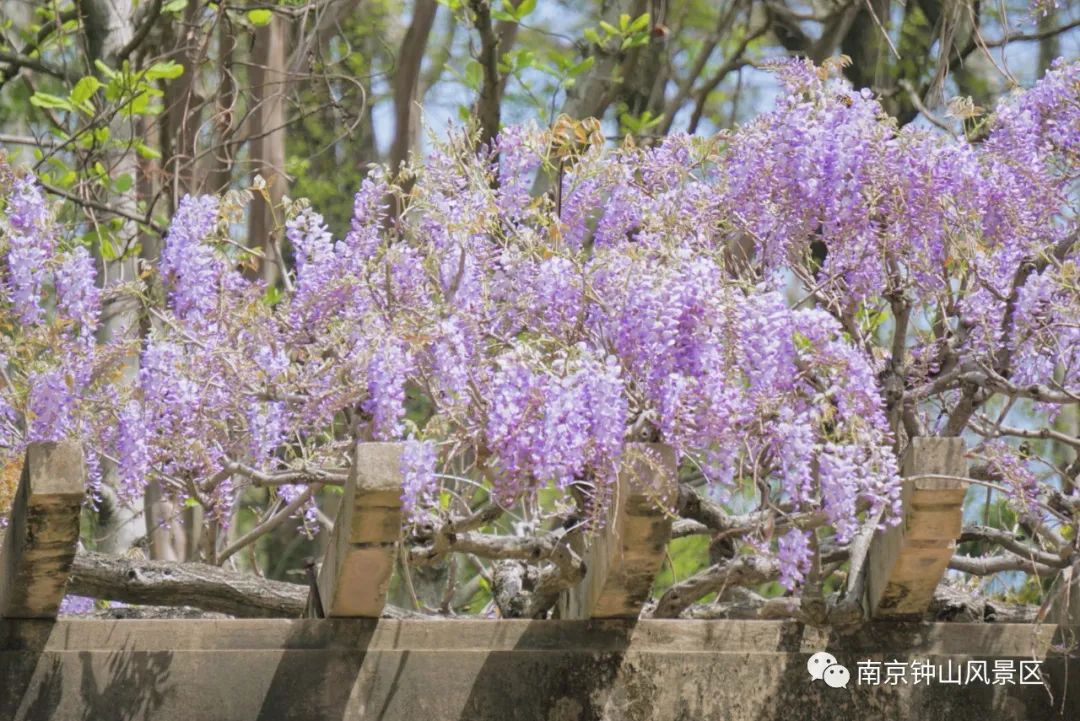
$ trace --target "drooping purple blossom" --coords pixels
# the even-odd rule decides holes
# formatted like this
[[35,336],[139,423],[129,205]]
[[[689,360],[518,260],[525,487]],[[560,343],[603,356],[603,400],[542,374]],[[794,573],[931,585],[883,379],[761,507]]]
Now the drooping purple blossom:
[[55,251],[56,243],[45,198],[31,175],[15,179],[7,199],[6,216],[9,229],[7,260],[7,276],[4,280],[16,314],[20,322],[26,324],[40,323],[43,318],[42,294],[47,275],[48,260]]
[[73,427],[72,412],[76,402],[76,396],[73,387],[73,378],[58,367],[44,372],[31,374],[27,381],[30,389],[27,404],[27,437],[29,441],[58,441],[64,439]]
[[144,417],[142,406],[134,399],[125,404],[120,414],[117,429],[116,449],[117,457],[117,479],[120,485],[118,490],[120,497],[129,500],[137,498],[144,489],[148,479],[151,462],[149,447],[151,440],[149,436],[148,419]]
[[406,517],[415,519],[422,510],[433,505],[436,486],[435,472],[437,459],[437,448],[433,442],[410,439],[404,443],[401,459],[402,482],[402,507]]
[[231,272],[205,241],[217,225],[219,201],[215,196],[188,196],[182,199],[169,227],[161,254],[160,269],[166,284],[174,311],[179,318],[205,319],[215,309],[223,277]]
[[523,490],[551,483],[562,488],[585,478],[588,471],[597,479],[610,482],[620,456],[627,412],[620,369],[614,358],[597,358],[580,346],[574,356],[561,361],[555,373],[531,367],[528,357],[511,355],[501,361],[485,392],[490,405],[485,433],[486,442],[495,455],[499,473],[495,489],[508,500]]
[[778,544],[777,556],[780,566],[780,584],[789,590],[793,589],[804,581],[806,572],[809,570],[811,561],[810,532],[794,528],[778,538]]
[[63,257],[62,261],[55,271],[55,281],[58,308],[63,315],[79,324],[80,332],[85,335],[93,334],[97,328],[101,309],[100,292],[96,285],[94,263],[85,247],[79,246]]
[[375,438],[384,440],[396,437],[402,432],[401,418],[404,414],[405,386],[413,366],[412,356],[402,344],[392,339],[386,339],[375,351],[367,370],[367,386],[368,396],[363,405],[364,410],[372,416],[372,427]]

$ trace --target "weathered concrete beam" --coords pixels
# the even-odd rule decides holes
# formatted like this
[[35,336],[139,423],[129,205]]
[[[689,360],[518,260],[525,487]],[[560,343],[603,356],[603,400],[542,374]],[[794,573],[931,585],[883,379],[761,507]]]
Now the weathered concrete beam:
[[609,507],[605,525],[591,539],[577,541],[587,569],[585,577],[580,583],[562,593],[558,606],[558,617],[565,619],[611,618],[637,618],[650,594],[654,580],[662,565],[671,534],[672,510],[677,494],[677,465],[674,450],[663,444],[634,443],[626,447],[615,496]]
[[356,447],[352,472],[346,484],[331,538],[318,578],[318,599],[312,599],[311,608],[320,607],[324,617],[362,617],[377,618],[383,613],[401,531],[401,502],[402,484],[401,457],[403,443],[359,443]]
[[76,443],[36,443],[29,446],[5,538],[0,551],[0,616],[8,618],[55,618],[64,595],[72,562],[76,552],[80,527],[80,512],[85,492],[85,468],[82,450]]
[[[324,620],[235,620],[0,621],[0,719],[20,721],[83,719],[152,719],[156,721],[418,721],[789,721],[998,721],[1070,721],[1080,716],[1080,660],[1075,649],[1062,651],[1060,630],[1045,624],[871,624],[855,633],[842,635],[797,624],[767,621],[632,620],[628,621],[423,620],[412,621]],[[826,650],[851,673],[846,689],[811,680],[806,663],[813,653]],[[956,674],[970,663],[983,668],[984,679],[944,681],[944,669]],[[1021,662],[1037,660],[1047,685],[1021,677]],[[878,665],[877,681],[863,679],[859,663]],[[901,679],[886,683],[885,663],[902,670]],[[943,671],[914,682],[915,666]]]
[[967,476],[964,441],[959,438],[913,438],[903,460],[902,518],[898,524],[876,534],[870,546],[867,570],[868,604],[873,618],[897,618],[921,616],[929,609],[935,591],[956,549],[956,539],[961,535],[963,502],[968,484],[959,479]]

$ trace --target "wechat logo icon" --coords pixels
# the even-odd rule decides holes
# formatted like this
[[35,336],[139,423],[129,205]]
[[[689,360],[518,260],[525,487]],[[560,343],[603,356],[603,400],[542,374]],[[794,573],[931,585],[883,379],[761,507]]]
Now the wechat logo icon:
[[846,688],[850,680],[850,673],[847,668],[839,664],[834,656],[826,652],[817,652],[807,661],[807,669],[813,681],[822,680],[829,686],[833,688]]

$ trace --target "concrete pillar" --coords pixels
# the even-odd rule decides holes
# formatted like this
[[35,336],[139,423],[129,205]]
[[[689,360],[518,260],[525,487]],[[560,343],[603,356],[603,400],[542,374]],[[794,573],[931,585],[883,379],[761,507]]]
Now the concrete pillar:
[[899,618],[920,616],[928,610],[935,589],[943,576],[954,553],[962,525],[963,502],[968,483],[958,479],[968,476],[964,441],[959,438],[916,437],[912,439],[903,461],[902,518],[898,524],[876,534],[870,545],[867,574],[869,608],[873,618]]
[[401,531],[401,502],[402,484],[401,457],[403,443],[359,443],[356,448],[353,467],[342,498],[331,539],[317,581],[319,602],[324,617],[379,617],[385,605]]
[[85,492],[85,468],[82,450],[76,443],[37,443],[29,446],[6,534],[0,552],[0,616],[8,618],[55,618],[64,595],[79,537],[81,507]]
[[636,618],[650,594],[654,580],[662,565],[670,537],[672,518],[671,511],[677,495],[677,465],[674,450],[664,444],[636,443],[627,445],[614,498],[609,506],[605,525],[591,539],[578,541],[587,568],[584,580],[562,594],[558,606],[558,617],[565,619],[611,618]]

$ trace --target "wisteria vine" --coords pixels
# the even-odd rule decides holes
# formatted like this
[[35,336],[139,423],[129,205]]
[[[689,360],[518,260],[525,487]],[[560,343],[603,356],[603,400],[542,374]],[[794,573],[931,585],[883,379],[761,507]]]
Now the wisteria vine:
[[[1080,256],[1076,217],[1080,150],[1080,64],[1057,63],[1032,90],[1007,97],[969,140],[893,122],[868,91],[853,91],[823,68],[793,60],[776,67],[789,93],[755,121],[712,138],[673,136],[654,146],[609,146],[586,124],[506,128],[492,148],[477,147],[466,133],[454,133],[414,169],[408,192],[375,170],[356,195],[350,230],[335,240],[314,208],[290,200],[283,234],[290,271],[284,288],[270,288],[240,268],[250,257],[229,235],[244,195],[183,198],[171,221],[156,274],[165,290],[162,303],[138,281],[108,291],[138,297],[149,329],[139,341],[97,339],[103,302],[88,249],[68,246],[35,179],[0,162],[1,364],[0,448],[10,463],[33,441],[77,438],[96,462],[116,462],[119,497],[138,499],[152,478],[180,502],[195,502],[224,527],[246,487],[264,484],[291,502],[311,484],[341,481],[354,439],[406,441],[405,503],[411,523],[431,523],[447,514],[446,493],[474,500],[478,486],[500,507],[535,506],[541,493],[586,519],[600,519],[628,441],[659,441],[677,450],[683,480],[697,479],[715,499],[749,498],[775,518],[820,511],[837,544],[847,543],[867,520],[892,518],[899,500],[897,453],[911,435],[967,435],[972,455],[1026,508],[1075,493],[1074,476],[1037,473],[1003,423],[1015,403],[1048,429],[1063,409],[1080,404]],[[806,579],[818,537],[801,527],[762,522],[746,542],[778,558],[781,582],[791,589]],[[133,383],[117,369],[134,356],[140,369]],[[314,528],[315,496],[297,510]],[[530,193],[538,173],[550,179],[542,196]]]

